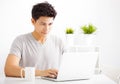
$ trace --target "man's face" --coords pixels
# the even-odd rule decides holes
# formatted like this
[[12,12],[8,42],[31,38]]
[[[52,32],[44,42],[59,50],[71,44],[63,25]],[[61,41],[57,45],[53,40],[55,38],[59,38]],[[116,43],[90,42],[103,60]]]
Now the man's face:
[[43,16],[41,17],[35,21],[36,20],[32,19],[32,22],[35,28],[35,30],[40,36],[44,37],[50,32],[53,22],[54,18],[53,20],[53,17],[47,17]]

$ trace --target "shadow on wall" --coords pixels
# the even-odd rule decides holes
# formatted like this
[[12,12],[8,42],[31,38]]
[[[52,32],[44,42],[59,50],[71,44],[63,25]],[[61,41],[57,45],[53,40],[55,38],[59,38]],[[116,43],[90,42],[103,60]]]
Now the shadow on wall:
[[106,75],[118,84],[120,84],[120,68],[114,67],[114,66],[100,65],[100,67],[102,71],[102,73]]

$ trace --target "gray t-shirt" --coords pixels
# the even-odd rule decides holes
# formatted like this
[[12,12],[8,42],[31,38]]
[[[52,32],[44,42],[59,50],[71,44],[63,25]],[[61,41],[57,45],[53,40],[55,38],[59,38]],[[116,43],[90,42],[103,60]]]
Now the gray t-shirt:
[[60,64],[61,58],[64,51],[64,47],[63,43],[61,39],[56,37],[57,36],[49,36],[45,42],[44,44],[39,43],[33,36],[32,33],[27,33],[29,34],[25,34],[17,37],[13,42],[11,47],[10,52],[9,54],[13,54],[19,57],[20,59],[20,66],[25,67],[36,67],[38,69],[43,70],[53,68],[58,69]]

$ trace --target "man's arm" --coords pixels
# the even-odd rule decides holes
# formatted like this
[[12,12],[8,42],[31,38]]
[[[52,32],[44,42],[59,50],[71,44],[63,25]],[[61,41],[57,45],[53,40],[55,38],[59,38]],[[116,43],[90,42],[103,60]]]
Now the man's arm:
[[20,74],[22,67],[19,66],[19,64],[20,58],[12,54],[9,54],[6,60],[5,68],[4,69],[6,77],[7,76],[11,76],[20,77],[20,76],[21,72]]
[[[24,67],[20,67],[19,64],[20,58],[16,56],[13,54],[9,54],[6,60],[5,68],[4,69],[6,77],[7,76],[16,77],[20,77],[21,75],[21,69]],[[50,69],[46,70],[35,70],[35,75],[38,76],[43,76],[56,77],[57,75],[57,73],[58,71],[54,69]],[[24,72],[23,75],[24,77]]]

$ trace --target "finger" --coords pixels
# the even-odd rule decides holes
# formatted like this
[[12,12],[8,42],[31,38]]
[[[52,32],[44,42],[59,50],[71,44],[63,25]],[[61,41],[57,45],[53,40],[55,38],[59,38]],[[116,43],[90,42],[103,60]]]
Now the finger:
[[52,71],[49,71],[48,74],[52,75],[56,75],[54,76],[58,75],[54,72]]
[[53,75],[57,76],[57,72],[53,71],[55,70],[51,70],[48,72],[52,75]]
[[58,70],[54,69],[51,69],[49,70],[56,74],[58,74]]
[[51,69],[57,73],[59,71],[56,69]]
[[48,74],[48,76],[46,77],[55,78],[56,76],[52,74]]

